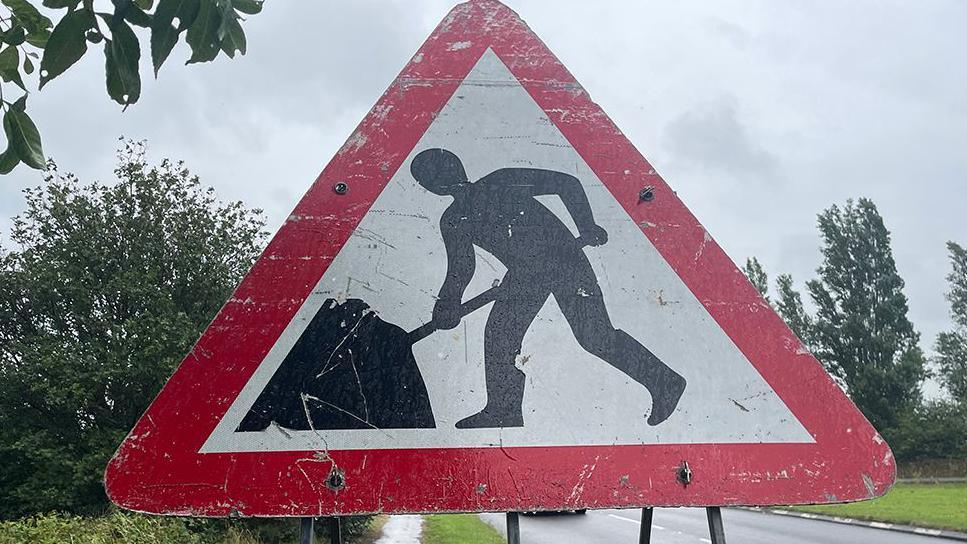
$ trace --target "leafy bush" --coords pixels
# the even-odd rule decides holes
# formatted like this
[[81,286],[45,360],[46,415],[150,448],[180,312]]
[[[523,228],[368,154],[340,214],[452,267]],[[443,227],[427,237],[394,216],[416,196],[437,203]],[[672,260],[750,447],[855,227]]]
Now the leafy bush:
[[967,459],[967,403],[960,403],[945,401],[937,401],[926,403],[916,410],[902,417],[899,425],[895,428],[884,431],[884,435],[893,450],[895,456],[900,463],[930,459]]
[[101,479],[107,461],[259,253],[264,237],[261,214],[239,202],[223,203],[182,164],[164,160],[156,167],[147,163],[144,143],[128,142],[120,149],[115,184],[82,184],[74,175],[62,173],[51,162],[41,187],[26,191],[26,211],[15,219],[9,236],[15,247],[10,252],[0,247],[0,468],[0,519],[13,519],[49,511],[98,516],[108,506]]
[[183,520],[175,518],[152,517],[143,515],[115,512],[107,516],[96,518],[87,518],[54,514],[30,517],[18,521],[0,522],[0,544],[20,544],[26,542],[40,544],[87,543],[94,544],[163,544],[172,543],[195,544],[205,544],[200,536],[189,530]]
[[897,475],[898,479],[921,479],[962,478],[967,477],[967,456],[959,459],[955,458],[937,459],[928,459],[904,462],[899,463],[897,467],[898,471]]

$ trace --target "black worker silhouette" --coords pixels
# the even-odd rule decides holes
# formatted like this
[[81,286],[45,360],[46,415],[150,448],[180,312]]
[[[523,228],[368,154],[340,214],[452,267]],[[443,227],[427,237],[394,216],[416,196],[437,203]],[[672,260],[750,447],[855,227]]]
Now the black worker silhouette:
[[[673,413],[685,389],[686,381],[627,333],[612,325],[597,278],[583,249],[585,245],[598,246],[607,243],[607,232],[595,223],[586,194],[578,178],[564,173],[534,168],[501,168],[471,184],[458,157],[445,149],[428,149],[418,154],[411,163],[411,174],[424,188],[435,194],[454,198],[439,220],[448,260],[448,270],[433,311],[433,324],[442,329],[453,329],[467,312],[461,300],[475,270],[474,245],[498,258],[508,270],[496,290],[485,329],[484,348],[487,403],[481,411],[458,422],[456,428],[523,427],[522,404],[526,375],[514,365],[526,332],[548,297],[553,295],[580,346],[637,381],[650,392],[653,405],[647,423],[659,425]],[[562,221],[534,197],[541,195],[559,195],[581,234],[576,239]]]
[[[649,390],[653,405],[647,422],[655,426],[673,414],[687,382],[635,339],[612,325],[597,280],[583,249],[587,245],[595,246],[607,243],[607,231],[595,224],[584,189],[574,176],[548,170],[521,168],[500,169],[471,184],[458,157],[442,148],[420,152],[411,163],[412,176],[430,192],[455,199],[440,219],[449,267],[430,321],[409,332],[380,318],[362,299],[326,300],[308,324],[235,430],[242,432],[264,431],[274,424],[290,430],[434,428],[435,422],[425,383],[412,351],[412,345],[439,329],[453,329],[465,315],[493,302],[485,330],[484,347],[487,402],[482,411],[455,424],[459,428],[521,427],[525,376],[515,365],[525,333],[548,297],[554,296],[581,347],[630,376]],[[508,270],[500,284],[462,303],[462,297],[475,271],[474,245],[498,257]],[[559,195],[580,231],[575,239],[564,223],[534,197],[541,195]]]

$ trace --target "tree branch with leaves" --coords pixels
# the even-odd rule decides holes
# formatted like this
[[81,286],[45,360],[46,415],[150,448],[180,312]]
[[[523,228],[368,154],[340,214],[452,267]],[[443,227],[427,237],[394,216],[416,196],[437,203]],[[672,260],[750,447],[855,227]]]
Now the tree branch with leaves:
[[241,23],[246,15],[256,15],[262,10],[263,0],[112,0],[113,12],[95,10],[94,0],[43,0],[42,8],[61,14],[56,23],[28,0],[0,0],[0,39],[0,106],[3,110],[3,126],[8,146],[0,156],[0,174],[6,174],[22,163],[34,169],[44,169],[45,161],[39,129],[27,113],[27,99],[30,93],[27,80],[35,78],[39,91],[66,71],[89,52],[89,46],[103,44],[106,88],[109,97],[125,108],[138,101],[141,94],[140,61],[143,49],[136,28],[147,34],[155,77],[175,46],[183,38],[192,50],[186,64],[210,62],[222,54],[230,58],[246,53],[246,39]]

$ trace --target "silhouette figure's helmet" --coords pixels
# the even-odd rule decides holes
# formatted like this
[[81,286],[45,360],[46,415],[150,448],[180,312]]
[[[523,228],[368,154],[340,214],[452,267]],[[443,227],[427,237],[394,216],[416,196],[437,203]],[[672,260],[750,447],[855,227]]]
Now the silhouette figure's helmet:
[[468,179],[460,159],[453,153],[444,149],[436,148],[422,151],[414,158],[411,164],[411,173],[418,183],[431,192],[440,195],[452,194],[457,188],[467,183]]

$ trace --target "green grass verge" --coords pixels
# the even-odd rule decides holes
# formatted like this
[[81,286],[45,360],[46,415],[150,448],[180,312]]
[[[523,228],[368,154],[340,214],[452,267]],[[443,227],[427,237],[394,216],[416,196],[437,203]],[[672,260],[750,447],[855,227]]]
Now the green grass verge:
[[855,503],[835,505],[792,507],[786,508],[792,510],[859,519],[904,524],[925,527],[967,531],[967,484],[907,484],[899,483],[885,496],[874,500]]
[[425,517],[422,540],[423,544],[501,544],[506,541],[497,531],[482,521],[476,514],[453,514],[451,515],[430,515]]
[[[263,544],[298,541],[298,519],[276,520],[269,519],[232,521],[152,516],[114,510],[102,516],[81,517],[63,514],[44,514],[13,521],[0,521],[0,544],[204,544]],[[360,544],[371,543],[378,539],[385,517],[376,518],[368,517],[364,518],[350,517],[344,524],[344,538],[349,542]],[[328,543],[325,521],[317,530],[317,543]]]

